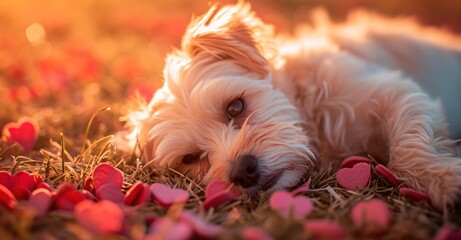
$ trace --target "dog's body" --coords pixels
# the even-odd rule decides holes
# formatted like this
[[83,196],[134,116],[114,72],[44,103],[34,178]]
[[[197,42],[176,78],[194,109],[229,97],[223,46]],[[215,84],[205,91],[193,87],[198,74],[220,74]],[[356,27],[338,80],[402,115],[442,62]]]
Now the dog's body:
[[[461,159],[456,156],[454,150],[455,141],[450,140],[444,112],[440,102],[432,100],[413,79],[435,90],[433,95],[441,96],[449,111],[453,136],[461,132],[460,107],[454,104],[461,86],[461,61],[459,50],[450,42],[421,37],[412,37],[400,28],[387,31],[382,27],[354,26],[352,34],[348,30],[353,24],[332,26],[325,22],[315,29],[305,29],[295,38],[274,38],[271,28],[257,19],[245,3],[219,9],[215,7],[190,25],[183,39],[182,48],[167,57],[164,73],[165,83],[150,103],[138,111],[133,111],[129,119],[133,130],[132,139],[140,142],[143,149],[143,157],[147,162],[170,167],[207,182],[213,179],[226,179],[243,187],[248,193],[253,194],[261,190],[286,188],[296,185],[314,161],[336,165],[348,155],[370,155],[388,166],[408,185],[429,194],[434,205],[441,207],[452,204],[461,190]],[[444,84],[449,84],[448,88],[437,90],[435,86],[443,85],[430,80],[437,75]]]

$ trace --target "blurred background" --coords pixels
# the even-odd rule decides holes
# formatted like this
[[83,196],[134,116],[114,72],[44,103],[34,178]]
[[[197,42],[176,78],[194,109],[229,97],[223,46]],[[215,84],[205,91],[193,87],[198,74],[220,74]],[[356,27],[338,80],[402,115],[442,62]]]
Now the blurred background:
[[[77,105],[91,97],[93,101],[100,99],[121,100],[137,91],[149,99],[153,91],[161,85],[161,73],[165,54],[179,44],[185,28],[192,16],[204,13],[210,5],[210,1],[170,0],[166,1],[154,0],[89,0],[67,1],[43,0],[39,1],[19,0],[0,0],[0,102],[12,103],[37,102],[47,105],[52,104],[56,101],[73,101]],[[315,7],[322,6],[328,11],[333,19],[340,21],[353,9],[364,8],[392,17],[401,16],[413,16],[424,24],[441,27],[457,33],[461,33],[461,0],[396,0],[376,1],[352,0],[251,0],[254,9],[263,20],[274,25],[277,32],[290,32],[295,23],[308,21],[309,11]],[[214,2],[227,3],[236,2],[227,0]]]

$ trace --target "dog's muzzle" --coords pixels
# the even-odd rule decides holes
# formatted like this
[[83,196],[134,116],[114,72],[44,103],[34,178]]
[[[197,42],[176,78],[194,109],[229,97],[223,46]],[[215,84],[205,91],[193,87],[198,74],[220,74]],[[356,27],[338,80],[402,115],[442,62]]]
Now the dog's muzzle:
[[258,167],[258,160],[255,156],[251,155],[245,155],[239,159],[231,168],[230,174],[229,178],[232,183],[239,185],[244,188],[249,188],[257,184],[260,177],[260,173]]

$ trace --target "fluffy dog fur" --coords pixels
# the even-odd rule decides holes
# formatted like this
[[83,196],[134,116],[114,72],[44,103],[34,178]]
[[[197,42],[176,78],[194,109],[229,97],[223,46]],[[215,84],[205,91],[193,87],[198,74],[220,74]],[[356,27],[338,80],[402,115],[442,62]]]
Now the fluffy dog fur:
[[[360,12],[345,24],[332,24],[321,11],[317,11],[314,26],[304,25],[294,37],[274,36],[271,26],[265,24],[251,12],[249,4],[242,3],[223,7],[213,6],[206,14],[193,21],[186,30],[181,47],[167,56],[164,71],[164,86],[157,91],[151,102],[133,110],[127,117],[132,130],[131,141],[141,143],[143,158],[148,164],[173,168],[207,183],[213,179],[230,179],[229,175],[233,167],[245,156],[254,156],[257,160],[257,183],[244,189],[252,195],[262,190],[288,188],[296,185],[313,164],[338,166],[341,160],[350,155],[369,155],[386,165],[409,186],[429,194],[435,207],[443,207],[453,204],[461,189],[461,159],[456,157],[454,149],[455,142],[449,139],[446,117],[440,102],[432,99],[416,82],[432,89],[435,97],[441,97],[448,110],[453,136],[461,133],[460,107],[456,103],[461,85],[461,60],[457,38],[433,29],[420,27],[409,20],[390,20]],[[243,112],[232,118],[226,111],[228,104],[237,98],[244,102]]]

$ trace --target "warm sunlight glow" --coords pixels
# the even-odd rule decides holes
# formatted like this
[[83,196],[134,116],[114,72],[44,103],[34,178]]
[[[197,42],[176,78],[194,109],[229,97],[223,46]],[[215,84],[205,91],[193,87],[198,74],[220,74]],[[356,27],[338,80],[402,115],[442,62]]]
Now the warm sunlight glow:
[[29,42],[33,45],[38,45],[44,41],[46,37],[46,33],[44,28],[41,24],[37,23],[34,23],[32,24],[26,28],[26,37]]

